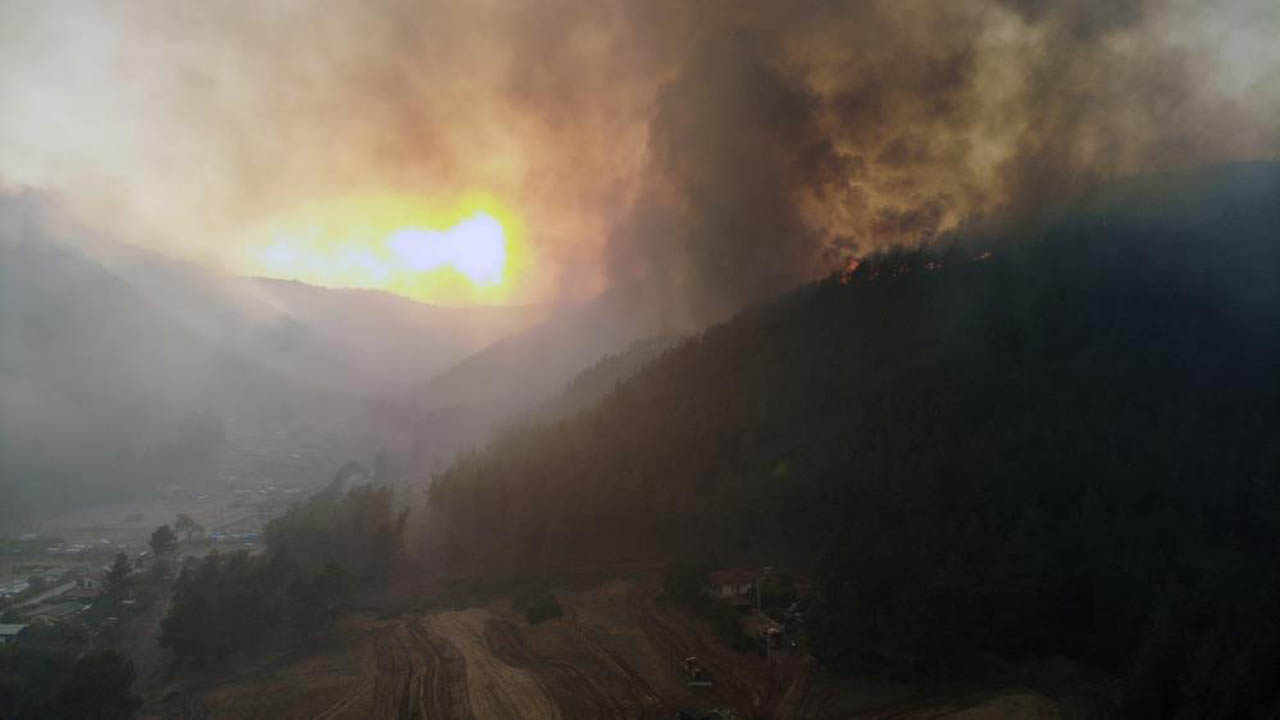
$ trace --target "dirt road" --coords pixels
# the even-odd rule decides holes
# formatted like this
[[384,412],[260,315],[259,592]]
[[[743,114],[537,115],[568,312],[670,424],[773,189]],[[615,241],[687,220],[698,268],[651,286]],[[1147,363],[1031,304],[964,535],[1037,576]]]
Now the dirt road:
[[487,611],[479,608],[442,613],[428,617],[425,624],[432,634],[446,641],[460,652],[464,662],[466,693],[470,703],[470,716],[480,720],[514,720],[520,718],[562,718],[560,709],[539,680],[526,670],[508,664],[488,650],[485,634],[486,626],[494,617]]
[[538,679],[528,672],[499,660],[486,648],[486,627],[494,618],[485,610],[473,609],[391,621],[373,629],[363,672],[346,691],[310,716],[323,720],[370,718],[377,720],[407,720],[433,718],[452,718],[482,720],[513,720],[521,718],[561,718],[559,708]]
[[[867,694],[836,706],[832,682],[803,654],[776,653],[772,661],[755,653],[737,653],[719,643],[706,623],[659,601],[655,582],[616,581],[588,590],[558,592],[565,616],[531,626],[503,599],[485,607],[380,620],[367,616],[347,618],[315,647],[265,660],[234,675],[169,690],[167,708],[197,704],[203,711],[195,715],[169,714],[206,720],[264,718],[275,720],[419,720],[434,719],[495,720],[581,718],[644,720],[673,717],[680,707],[733,708],[745,717],[802,720],[833,717],[909,718],[947,716],[977,720],[1013,710],[1051,718],[1051,706],[1025,693],[988,694],[963,698],[896,695]],[[696,655],[714,680],[710,688],[689,688],[680,674],[681,661]]]
[[[268,662],[214,682],[188,687],[186,695],[198,698],[210,718],[270,717],[326,720],[444,718],[511,720],[519,718],[609,718],[642,720],[669,716],[689,695],[674,666],[666,663],[625,611],[625,605],[599,607],[597,592],[564,595],[567,616],[531,627],[505,604],[387,620],[366,617],[346,619],[324,645],[285,661]],[[187,699],[179,690],[172,695],[179,701]]]

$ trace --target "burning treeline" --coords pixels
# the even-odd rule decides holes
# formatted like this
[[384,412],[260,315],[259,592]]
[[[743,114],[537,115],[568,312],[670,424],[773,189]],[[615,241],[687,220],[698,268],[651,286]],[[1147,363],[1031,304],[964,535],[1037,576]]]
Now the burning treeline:
[[[30,7],[2,25],[23,29],[3,51],[10,60],[0,90],[59,86],[61,116],[101,117],[69,138],[51,136],[44,106],[17,103],[12,136],[25,150],[7,181],[59,184],[73,204],[109,225],[121,223],[123,202],[158,245],[237,251],[244,233],[300,205],[386,189],[440,199],[484,189],[521,213],[535,257],[515,302],[581,298],[638,278],[650,278],[648,294],[665,299],[669,325],[691,326],[888,245],[918,243],[975,218],[1033,209],[1100,178],[1217,161],[1272,158],[1280,147],[1274,118],[1280,109],[1280,51],[1269,41],[1280,22],[1271,0],[1198,3],[1185,0],[903,2],[850,0],[658,2],[558,0],[459,3],[384,0],[380,2],[282,3],[248,12],[205,5],[96,16],[94,43],[59,51],[73,18]],[[121,180],[109,186],[42,157],[70,142]],[[141,97],[104,107],[92,88],[109,85]],[[67,82],[60,57],[79,72]],[[126,71],[131,84],[105,82]]]
[[671,79],[658,88],[650,122],[647,173],[626,217],[618,224],[610,248],[616,272],[646,269],[712,315],[832,267],[844,257],[898,244],[915,245],[974,218],[1025,214],[1102,178],[1275,153],[1278,135],[1262,115],[1280,99],[1280,87],[1242,79],[1269,59],[1256,54],[1244,65],[1232,65],[1220,43],[1243,43],[1233,25],[1265,16],[1260,6],[1217,4],[1198,13],[1185,4],[1140,1],[1059,3],[1005,0],[973,3],[713,3],[696,5],[679,24],[683,55]]

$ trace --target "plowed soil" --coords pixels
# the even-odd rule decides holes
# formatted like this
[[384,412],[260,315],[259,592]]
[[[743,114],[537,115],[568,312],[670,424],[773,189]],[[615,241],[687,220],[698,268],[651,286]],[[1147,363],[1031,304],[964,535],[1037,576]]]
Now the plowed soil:
[[[831,712],[832,694],[817,677],[812,660],[799,651],[777,652],[772,657],[734,652],[715,640],[704,623],[660,602],[655,583],[617,581],[585,591],[557,591],[565,616],[531,626],[504,601],[484,607],[381,620],[364,617],[346,618],[321,645],[268,661],[215,682],[189,683],[172,688],[160,717],[208,720],[256,718],[321,720],[463,718],[479,720],[529,718],[584,718],[625,719],[672,718],[681,707],[731,708],[747,718],[868,717]],[[982,703],[940,704],[933,706],[945,716],[977,718],[1017,706],[1037,717],[1053,717],[1048,701],[1023,695],[996,699],[988,708]],[[696,656],[713,679],[711,688],[688,688],[679,670],[687,656]],[[928,705],[881,706],[869,716],[912,718],[930,716]]]

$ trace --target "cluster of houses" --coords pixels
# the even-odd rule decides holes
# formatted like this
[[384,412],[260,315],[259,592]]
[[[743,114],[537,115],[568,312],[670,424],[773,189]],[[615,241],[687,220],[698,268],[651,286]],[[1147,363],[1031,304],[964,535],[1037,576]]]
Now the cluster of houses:
[[[0,585],[0,610],[9,609],[16,611],[22,622],[0,625],[0,644],[12,642],[30,625],[63,623],[74,620],[92,607],[93,602],[101,592],[101,580],[110,569],[110,562],[93,569],[49,568],[27,578],[11,580]],[[104,538],[101,544],[53,545],[44,550],[49,554],[68,555],[86,553],[102,553],[109,558],[121,550],[119,546],[112,547]],[[258,532],[228,533],[215,531],[205,538],[210,544],[232,543],[248,547],[256,546],[261,540]],[[153,563],[152,551],[144,549],[139,552],[129,554],[131,573],[136,574],[146,572]],[[20,541],[34,546],[36,553],[40,545],[34,544],[36,538],[23,536]],[[125,599],[121,603],[125,608],[135,603],[134,599]],[[96,559],[80,558],[77,563],[100,562]],[[109,548],[111,555],[102,552]]]
[[[0,624],[0,645],[16,642],[29,626],[48,624],[58,624],[74,620],[92,607],[93,602],[101,592],[101,581],[99,577],[107,571],[105,566],[100,572],[58,568],[48,569],[26,580],[15,580],[1,586],[0,598],[11,601],[7,608],[17,612],[22,622]],[[38,583],[34,589],[32,583]]]
[[804,619],[800,604],[794,601],[783,608],[780,621],[770,617],[762,612],[761,586],[774,576],[774,568],[765,567],[759,570],[737,568],[717,570],[709,574],[707,592],[711,596],[736,608],[740,611],[752,616],[755,634],[768,647],[779,647],[790,638],[794,645],[794,634],[799,631]]
[[102,538],[96,543],[81,543],[66,545],[62,544],[54,545],[45,548],[46,554],[55,555],[76,555],[88,553],[109,553],[115,550],[111,541],[106,538]]
[[764,572],[737,568],[718,570],[708,575],[709,591],[712,596],[736,606],[750,606],[755,604],[754,595],[758,581],[762,579]]
[[[40,577],[47,577],[46,581],[48,589],[38,593],[33,597],[12,607],[22,615],[24,623],[21,627],[33,624],[43,624],[60,623],[72,619],[87,610],[100,592],[100,585],[98,580],[92,577],[74,574],[68,571],[59,571],[55,573],[47,572]],[[9,628],[9,638],[15,637],[21,631],[16,624]]]

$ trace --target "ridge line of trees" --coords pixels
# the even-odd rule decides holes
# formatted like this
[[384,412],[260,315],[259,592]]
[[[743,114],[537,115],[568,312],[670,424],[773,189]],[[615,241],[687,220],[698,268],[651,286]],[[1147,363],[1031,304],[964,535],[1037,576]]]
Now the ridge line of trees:
[[169,612],[162,623],[161,647],[172,648],[179,661],[208,666],[288,637],[307,638],[331,628],[345,601],[356,591],[385,587],[403,558],[403,538],[409,509],[396,510],[394,492],[388,484],[374,483],[344,489],[347,479],[363,469],[350,463],[342,468],[328,487],[270,522],[265,529],[266,552],[258,556],[243,550],[224,555],[215,549],[202,558],[188,558],[179,571]]
[[430,484],[431,504],[448,523],[442,558],[454,572],[493,572],[528,566],[555,568],[718,555],[816,570],[810,627],[815,653],[829,668],[914,676],[943,676],[1002,662],[1064,657],[1084,667],[1125,678],[1124,713],[1132,717],[1280,716],[1280,697],[1270,675],[1280,661],[1280,340],[1280,165],[1226,167],[1110,188],[1016,238],[955,238],[925,248],[893,250],[708,329],[665,353],[592,407],[560,420],[512,429],[482,451],[462,456]]

